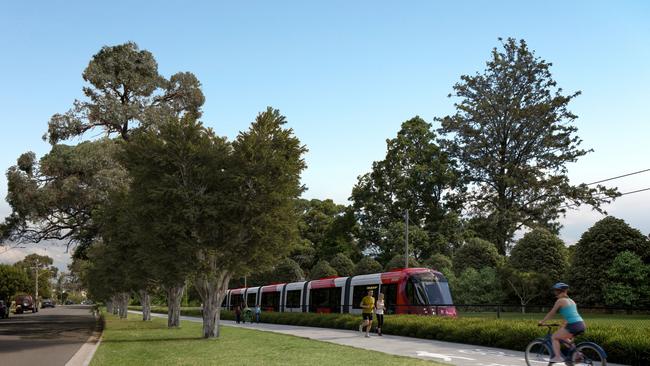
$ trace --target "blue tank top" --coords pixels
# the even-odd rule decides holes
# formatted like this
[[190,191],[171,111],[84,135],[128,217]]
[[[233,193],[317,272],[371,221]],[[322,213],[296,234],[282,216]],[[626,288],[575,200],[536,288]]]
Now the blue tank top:
[[583,321],[577,310],[577,306],[571,299],[571,304],[565,306],[559,309],[559,312],[566,321],[569,325],[570,324]]

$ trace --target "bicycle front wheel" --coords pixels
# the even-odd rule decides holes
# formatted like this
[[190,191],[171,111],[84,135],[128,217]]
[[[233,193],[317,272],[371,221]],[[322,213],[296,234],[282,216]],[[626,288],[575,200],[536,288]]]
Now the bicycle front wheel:
[[545,366],[549,364],[551,357],[551,351],[547,344],[543,340],[539,339],[531,342],[526,348],[525,355],[525,359],[528,366]]
[[588,343],[586,344],[581,344],[577,345],[572,357],[573,364],[576,366],[607,366],[606,357],[599,347]]

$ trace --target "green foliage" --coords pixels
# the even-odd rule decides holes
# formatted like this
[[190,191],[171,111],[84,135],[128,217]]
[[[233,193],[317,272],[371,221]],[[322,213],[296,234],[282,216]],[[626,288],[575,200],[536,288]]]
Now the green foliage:
[[[429,257],[433,253],[439,250],[435,242],[431,240],[427,231],[411,224],[409,227],[409,254],[415,258],[422,259]],[[381,258],[388,261],[398,254],[403,256],[406,239],[406,226],[404,221],[399,221],[388,224],[388,229],[385,234],[385,240],[391,249],[389,253],[393,253],[392,257],[388,257],[389,252],[384,252]]]
[[458,304],[497,304],[501,302],[503,298],[503,294],[501,290],[500,282],[495,269],[490,267],[485,267],[478,270],[470,267],[465,270],[452,282],[453,290],[454,302]]
[[624,251],[617,255],[607,273],[607,283],[604,290],[605,300],[606,305],[613,306],[630,306],[634,307],[647,306],[650,302],[650,265],[645,265],[639,256],[629,251]]
[[562,240],[548,230],[541,228],[536,228],[523,236],[512,249],[509,259],[511,265],[516,269],[522,271],[528,271],[546,274],[552,281],[558,282],[564,278],[568,267],[567,251]]
[[[446,192],[458,184],[457,175],[452,162],[444,151],[440,149],[436,142],[436,136],[429,124],[418,116],[403,123],[396,137],[387,141],[387,151],[385,159],[373,163],[371,172],[361,176],[353,189],[351,198],[355,214],[360,224],[359,236],[363,247],[375,250],[380,257],[380,261],[385,262],[401,251],[404,241],[390,237],[390,233],[395,231],[391,225],[404,221],[405,210],[409,210],[414,232],[419,228],[427,235],[426,245],[415,245],[417,258],[425,258],[436,252],[445,252],[449,250],[448,243],[456,241],[457,222],[455,212],[458,207],[455,201],[446,196]],[[434,233],[443,236],[433,241]]]
[[313,280],[332,276],[336,276],[337,274],[336,270],[325,260],[321,260],[311,269],[309,277]]
[[253,273],[247,277],[247,282],[244,283],[243,278],[234,280],[230,284],[231,288],[249,286],[257,286],[266,285],[272,283],[286,283],[304,281],[306,276],[299,264],[290,258],[283,258],[274,267],[267,271]]
[[349,257],[342,253],[338,253],[330,262],[332,268],[336,271],[339,276],[347,277],[353,274],[355,269],[355,265]]
[[272,273],[273,275],[273,282],[287,283],[301,281],[305,280],[305,275],[298,263],[289,258],[284,258],[277,264]]
[[570,284],[575,292],[575,298],[583,304],[596,305],[602,305],[605,301],[603,290],[608,283],[608,271],[611,267],[614,260],[621,252],[628,251],[641,257],[647,263],[648,259],[647,255],[650,251],[650,241],[641,232],[631,227],[622,220],[609,216],[599,221],[583,234],[576,245],[572,263]]
[[117,164],[116,156],[121,144],[107,139],[102,139],[94,141],[83,142],[75,146],[59,145],[53,146],[50,152],[37,161],[33,153],[23,154],[18,160],[17,165],[10,167],[7,172],[8,188],[7,200],[12,209],[12,213],[5,221],[0,230],[2,234],[1,240],[26,243],[34,243],[46,240],[60,240],[69,245],[77,244],[76,252],[83,252],[96,237],[98,228],[93,219],[93,212],[103,204],[111,191],[123,189],[127,183],[126,172]]
[[424,262],[425,267],[433,269],[442,272],[447,272],[451,271],[453,265],[451,258],[443,254],[437,253],[432,256]]
[[383,268],[382,268],[381,264],[374,259],[370,257],[364,257],[355,265],[354,275],[358,275],[376,273],[382,272]]
[[[397,254],[388,262],[384,268],[387,271],[395,269],[405,268],[405,256],[402,254]],[[422,265],[413,257],[409,255],[409,267],[419,267]]]
[[11,303],[15,294],[22,292],[29,292],[30,289],[33,289],[33,282],[30,282],[28,276],[22,268],[10,265],[0,264],[0,299],[5,300],[6,303]]
[[491,229],[486,239],[494,239],[499,252],[505,254],[515,231],[521,227],[549,226],[554,231],[558,229],[557,219],[565,210],[566,201],[576,205],[587,204],[598,210],[600,206],[618,195],[617,191],[602,186],[570,185],[566,166],[589,152],[580,148],[581,140],[576,136],[577,128],[571,123],[578,117],[569,111],[568,105],[580,92],[564,95],[553,79],[550,70],[551,64],[535,56],[525,41],[509,38],[502,43],[503,50],[494,49],[483,73],[461,76],[461,81],[454,86],[453,96],[458,98],[455,114],[438,119],[443,127],[438,131],[448,137],[445,146],[452,157],[457,159],[470,188],[463,195],[465,200],[471,203],[472,212],[480,212]]
[[356,223],[353,212],[346,206],[336,204],[330,199],[322,200],[314,199],[310,200],[300,199],[296,202],[299,213],[299,231],[303,242],[292,252],[291,257],[296,260],[305,268],[310,268],[314,260],[331,258],[340,253],[352,258],[359,258],[361,254],[354,241],[353,233],[356,228]]
[[533,271],[524,271],[514,268],[508,264],[500,268],[500,277],[504,283],[503,287],[507,288],[511,295],[517,298],[524,312],[524,306],[534,300],[544,303],[544,294],[550,294],[549,290],[553,282],[547,274]]
[[34,294],[35,290],[35,277],[38,270],[38,288],[39,298],[52,298],[52,291],[51,280],[56,278],[58,271],[58,267],[52,266],[53,260],[51,257],[34,253],[28,255],[23,259],[13,265],[27,274],[29,285],[30,283],[29,293]]
[[456,274],[461,274],[466,268],[473,268],[479,270],[484,267],[490,267],[494,268],[502,262],[502,258],[493,244],[485,240],[477,238],[470,238],[455,252],[452,259],[453,263],[453,268]]
[[200,88],[200,83],[193,74],[186,72],[175,73],[168,81],[158,73],[158,65],[152,54],[145,50],[140,50],[135,43],[130,42],[120,45],[103,47],[98,53],[93,56],[82,76],[90,84],[82,89],[88,100],[84,101],[76,100],[73,107],[66,113],[52,115],[48,125],[48,133],[43,137],[55,145],[60,141],[79,136],[97,127],[109,134],[116,133],[127,141],[134,126],[150,127],[172,116],[176,117],[186,114],[195,118],[200,118],[200,108],[205,100]]

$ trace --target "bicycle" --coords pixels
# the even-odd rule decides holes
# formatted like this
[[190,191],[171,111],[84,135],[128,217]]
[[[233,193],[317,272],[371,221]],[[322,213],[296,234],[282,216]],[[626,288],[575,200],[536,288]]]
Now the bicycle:
[[[569,366],[585,365],[594,366],[607,366],[606,353],[599,345],[593,342],[582,342],[576,345],[573,341],[561,341],[561,352],[565,364]],[[552,348],[552,328],[561,324],[544,324],[538,326],[543,326],[548,327],[548,331],[545,337],[533,340],[526,348],[525,355],[525,359],[528,366],[541,366],[542,364],[551,365],[550,359],[554,356]]]

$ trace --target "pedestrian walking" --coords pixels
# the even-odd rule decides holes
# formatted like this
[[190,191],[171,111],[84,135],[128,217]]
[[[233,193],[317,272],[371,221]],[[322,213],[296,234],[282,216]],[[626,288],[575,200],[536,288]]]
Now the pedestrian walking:
[[377,301],[375,305],[375,313],[377,317],[377,332],[378,336],[382,336],[382,328],[384,321],[384,314],[385,308],[384,295],[383,293],[379,293]]
[[359,331],[363,332],[365,327],[365,337],[370,337],[369,333],[372,325],[373,316],[373,312],[375,304],[375,300],[373,296],[373,291],[371,288],[361,302],[362,314],[363,322],[359,327]]
[[255,317],[256,321],[259,325],[260,322],[261,312],[261,306],[259,305],[257,305],[255,309]]
[[241,306],[239,305],[238,304],[235,308],[236,323],[239,324],[240,324],[241,318]]

